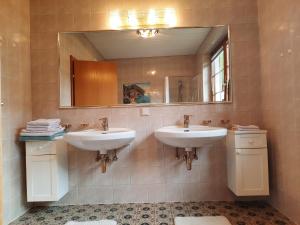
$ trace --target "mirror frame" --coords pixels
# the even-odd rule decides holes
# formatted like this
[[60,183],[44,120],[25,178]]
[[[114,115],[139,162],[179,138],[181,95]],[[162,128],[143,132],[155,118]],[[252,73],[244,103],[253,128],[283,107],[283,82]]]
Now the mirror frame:
[[230,24],[222,24],[224,25],[202,26],[195,26],[173,27],[164,27],[158,26],[154,28],[161,29],[173,29],[196,28],[203,28],[218,27],[227,26],[228,34],[228,41],[230,52],[229,50],[230,68],[229,73],[231,78],[230,82],[231,86],[230,97],[230,101],[222,102],[194,102],[172,103],[151,103],[129,104],[117,104],[113,105],[93,106],[85,106],[87,107],[79,106],[61,106],[60,101],[61,92],[60,89],[60,57],[59,50],[60,46],[59,41],[59,33],[76,33],[89,32],[112,31],[134,31],[137,29],[130,29],[132,28],[115,30],[111,29],[98,30],[76,31],[61,31],[57,33],[57,44],[58,66],[57,70],[58,78],[58,109],[90,109],[113,108],[127,108],[150,107],[154,107],[177,106],[181,106],[204,105],[227,104],[233,104],[233,95],[234,87],[233,83],[232,62],[232,51],[231,32],[231,28]]

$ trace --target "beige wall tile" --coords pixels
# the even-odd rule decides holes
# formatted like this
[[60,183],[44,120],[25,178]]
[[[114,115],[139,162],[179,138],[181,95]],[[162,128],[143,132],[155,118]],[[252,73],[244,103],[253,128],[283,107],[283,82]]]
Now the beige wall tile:
[[18,134],[20,128],[24,126],[25,122],[31,119],[31,93],[30,70],[30,30],[29,1],[6,1],[1,3],[0,18],[0,39],[1,91],[1,101],[5,104],[1,107],[2,113],[1,117],[3,134],[1,138],[3,151],[4,177],[4,194],[4,203],[3,207],[4,211],[4,224],[7,224],[25,212],[29,208],[26,202],[25,169],[25,157],[24,144],[16,141]]
[[299,192],[299,181],[298,166],[300,162],[299,131],[297,127],[299,128],[299,108],[297,91],[299,87],[300,80],[298,79],[300,70],[298,60],[299,46],[297,40],[297,29],[295,25],[299,23],[299,19],[295,18],[300,14],[300,8],[299,1],[295,0],[290,0],[285,2],[276,0],[270,6],[269,1],[263,0],[258,0],[258,13],[260,33],[261,61],[261,84],[262,90],[261,94],[262,102],[262,124],[269,132],[269,144],[271,171],[271,203],[280,210],[296,222],[300,224],[300,219],[299,215],[300,207],[299,203],[300,199]]

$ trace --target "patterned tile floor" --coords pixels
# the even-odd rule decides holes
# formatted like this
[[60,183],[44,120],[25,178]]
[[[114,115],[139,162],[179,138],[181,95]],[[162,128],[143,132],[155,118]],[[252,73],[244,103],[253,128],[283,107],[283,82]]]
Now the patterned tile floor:
[[295,225],[276,210],[267,204],[262,202],[196,202],[184,203],[178,202],[176,203],[138,204],[122,204],[100,205],[63,206],[47,207],[35,207],[12,223],[10,225],[62,225],[69,221],[90,221],[104,219],[113,219],[117,221],[119,225],[173,225],[173,219],[177,216],[214,216],[221,215],[226,216],[233,225]]

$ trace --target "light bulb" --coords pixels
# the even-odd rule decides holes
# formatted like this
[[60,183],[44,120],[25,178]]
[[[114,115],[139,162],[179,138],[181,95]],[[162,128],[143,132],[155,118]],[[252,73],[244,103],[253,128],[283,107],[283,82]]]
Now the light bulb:
[[156,13],[154,9],[150,9],[148,13],[148,16],[147,21],[149,25],[153,25],[156,24]]
[[110,15],[110,26],[114,29],[118,29],[122,24],[119,12],[118,10],[111,12]]
[[176,24],[177,23],[175,10],[171,8],[166,8],[165,10],[164,21],[167,25],[171,26],[175,26]]
[[138,22],[135,10],[132,10],[128,11],[128,24],[132,27],[137,27],[139,23]]

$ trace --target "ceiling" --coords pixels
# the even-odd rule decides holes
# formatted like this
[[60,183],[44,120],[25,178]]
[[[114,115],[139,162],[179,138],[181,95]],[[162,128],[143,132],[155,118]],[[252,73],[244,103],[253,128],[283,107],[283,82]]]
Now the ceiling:
[[136,30],[114,31],[84,32],[84,34],[87,38],[95,47],[103,57],[105,59],[135,58],[146,57],[172,56],[179,55],[190,55],[195,54],[212,28],[177,28],[175,29],[160,29],[158,35],[153,38],[143,39],[137,35]]

